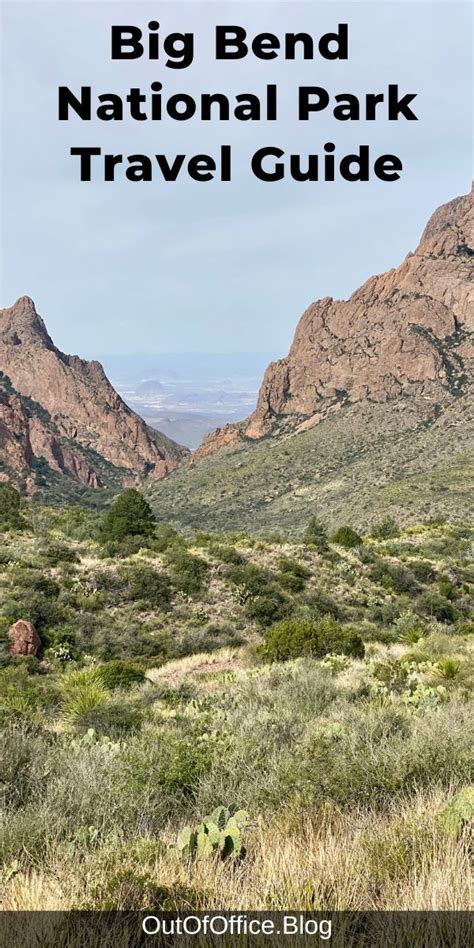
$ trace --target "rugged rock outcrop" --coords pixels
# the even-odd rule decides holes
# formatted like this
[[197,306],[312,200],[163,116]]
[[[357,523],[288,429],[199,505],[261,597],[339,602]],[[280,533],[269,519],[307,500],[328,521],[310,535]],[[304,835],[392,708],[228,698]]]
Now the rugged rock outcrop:
[[62,442],[57,429],[40,406],[27,406],[20,395],[14,391],[10,391],[0,379],[0,459],[5,470],[0,472],[0,480],[15,478],[25,481],[28,494],[33,491],[34,485],[29,475],[34,466],[36,459],[44,459],[52,471],[69,474],[85,486],[96,488],[102,486],[102,480],[80,451],[71,448]]
[[10,654],[13,656],[32,656],[37,657],[41,651],[42,645],[41,640],[33,624],[27,620],[20,619],[15,624],[11,626],[8,632],[8,636],[10,644]]
[[276,436],[306,430],[346,406],[366,402],[384,403],[398,399],[415,399],[423,406],[427,419],[439,416],[447,405],[467,392],[473,366],[474,294],[474,205],[472,192],[439,208],[430,219],[416,251],[409,254],[399,267],[369,280],[346,301],[336,301],[328,297],[310,305],[301,318],[288,357],[268,365],[260,390],[256,410],[245,422],[219,429],[205,438],[193,457],[196,462],[222,448],[268,435]]
[[[0,458],[7,467],[30,466],[32,457],[44,458],[53,469],[69,473],[87,486],[98,487],[103,483],[91,452],[125,473],[123,479],[129,481],[131,475],[160,478],[172,471],[189,452],[160,433],[152,429],[125,404],[108,380],[100,363],[66,355],[56,348],[31,298],[24,296],[11,307],[0,311],[0,369],[15,391],[14,396],[4,391],[0,405]],[[37,410],[29,411],[24,399],[35,401]],[[83,453],[90,452],[90,461]]]

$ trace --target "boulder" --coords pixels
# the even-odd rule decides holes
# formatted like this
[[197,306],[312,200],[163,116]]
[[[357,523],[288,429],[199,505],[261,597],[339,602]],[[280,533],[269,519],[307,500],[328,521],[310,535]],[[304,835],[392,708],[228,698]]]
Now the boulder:
[[20,619],[13,625],[9,629],[8,636],[10,643],[10,654],[13,656],[32,656],[37,657],[41,650],[42,645],[41,640],[33,624],[27,620]]

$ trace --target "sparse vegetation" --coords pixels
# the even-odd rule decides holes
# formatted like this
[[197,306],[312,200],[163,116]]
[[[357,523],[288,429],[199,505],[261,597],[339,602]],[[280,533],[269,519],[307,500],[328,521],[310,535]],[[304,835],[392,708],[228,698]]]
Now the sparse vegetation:
[[[317,525],[293,543],[284,537],[257,540],[248,534],[182,536],[163,524],[149,524],[145,534],[123,535],[115,551],[99,531],[100,515],[77,509],[46,509],[32,503],[22,506],[23,523],[5,526],[0,563],[0,766],[2,814],[0,824],[4,908],[275,908],[468,908],[468,825],[472,815],[472,665],[470,613],[473,587],[472,530],[443,521],[376,533],[352,548],[327,538]],[[7,630],[18,617],[33,619],[44,644],[41,659],[10,657]]]

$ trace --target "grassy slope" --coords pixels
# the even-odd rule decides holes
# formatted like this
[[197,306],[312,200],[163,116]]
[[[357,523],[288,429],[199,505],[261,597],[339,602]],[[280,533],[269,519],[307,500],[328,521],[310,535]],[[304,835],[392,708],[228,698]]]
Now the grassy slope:
[[[0,672],[1,770],[4,809],[0,825],[4,908],[122,907],[127,908],[467,908],[468,839],[464,832],[447,833],[438,818],[455,794],[469,782],[472,758],[472,716],[467,700],[473,676],[467,618],[472,594],[472,530],[443,524],[413,527],[387,542],[365,539],[361,554],[332,545],[324,556],[306,545],[237,538],[196,537],[185,547],[174,540],[161,553],[149,548],[120,560],[105,557],[93,539],[95,515],[30,508],[31,530],[4,536],[1,573],[4,631],[18,611],[39,610],[39,629],[48,648],[43,675],[34,674],[35,661],[10,663]],[[265,630],[250,608],[258,595],[244,595],[228,561],[236,556],[269,572],[265,581],[284,595],[290,615],[315,616],[336,611],[342,623],[358,630],[366,643],[365,659],[300,660],[263,666],[254,651]],[[220,803],[247,807],[251,820],[244,837],[249,853],[242,862],[190,861],[173,848],[179,828],[196,822]],[[147,680],[125,691],[97,686],[96,669],[116,655],[132,657],[146,670]],[[208,566],[195,592],[185,592],[190,574],[172,558],[177,548]],[[302,589],[289,591],[283,578],[282,555],[308,570]],[[164,604],[149,575],[169,578],[172,598]],[[75,651],[76,662],[59,660],[61,637]],[[451,606],[451,617],[436,621],[432,613]],[[48,614],[44,599],[57,610]]]
[[469,513],[474,481],[474,455],[471,449],[473,429],[465,404],[458,402],[443,418],[443,422],[428,426],[415,417],[413,408],[402,403],[392,406],[367,405],[362,409],[347,409],[311,430],[283,440],[267,438],[257,443],[248,442],[236,451],[227,449],[191,468],[186,466],[165,480],[149,487],[149,498],[158,516],[182,528],[229,530],[245,529],[260,534],[281,530],[294,536],[300,531],[312,513],[316,513],[332,527],[348,522],[365,531],[377,512],[383,510],[410,523],[423,518],[445,516],[462,521]]

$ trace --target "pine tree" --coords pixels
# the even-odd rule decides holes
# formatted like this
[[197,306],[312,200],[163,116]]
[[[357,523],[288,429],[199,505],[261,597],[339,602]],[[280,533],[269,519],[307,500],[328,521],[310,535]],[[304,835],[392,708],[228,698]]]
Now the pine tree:
[[104,516],[101,526],[101,537],[103,541],[115,540],[119,541],[128,536],[149,536],[153,534],[156,524],[156,520],[149,504],[140,492],[132,488],[126,488],[118,497],[110,509]]

